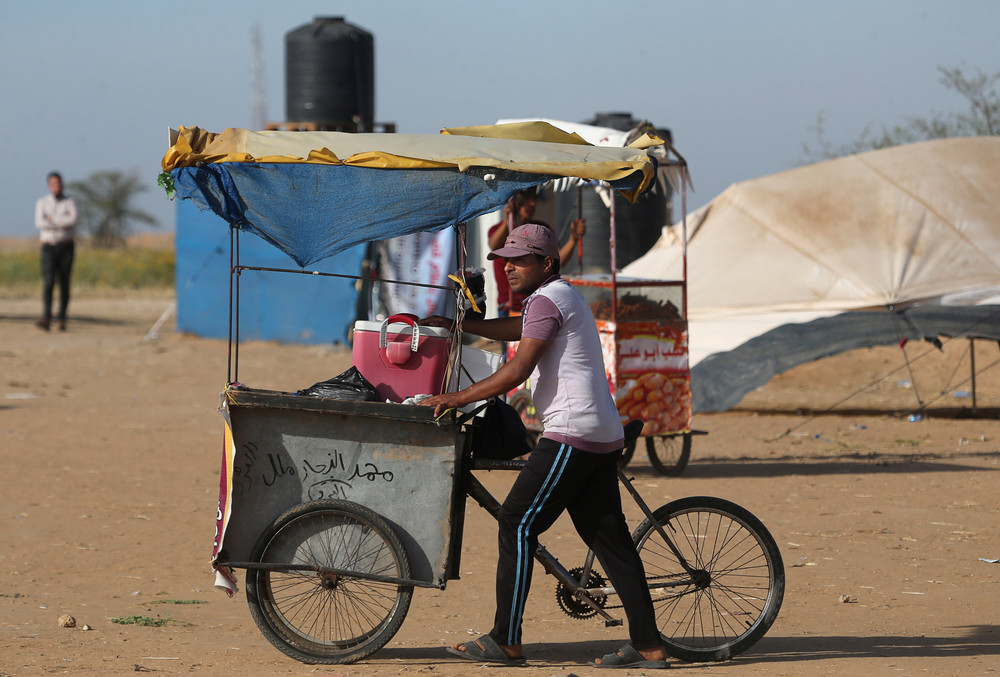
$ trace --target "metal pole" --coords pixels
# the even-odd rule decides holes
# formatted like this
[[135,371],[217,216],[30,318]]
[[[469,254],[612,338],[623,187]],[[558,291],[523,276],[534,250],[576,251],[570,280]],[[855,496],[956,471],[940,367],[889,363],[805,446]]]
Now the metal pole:
[[229,234],[230,236],[230,266],[229,289],[229,314],[228,337],[227,370],[227,377],[226,382],[227,386],[233,382],[232,375],[232,369],[233,329],[233,277],[235,269],[234,264],[234,228],[230,226]]
[[975,360],[975,338],[969,338],[970,348],[971,387],[972,407],[972,413],[975,414],[977,409],[976,369]]
[[239,244],[240,240],[239,235],[239,230],[237,229],[235,235],[235,255],[236,259],[235,274],[235,321],[233,330],[235,335],[234,358],[233,377],[234,381],[238,382],[239,350],[239,289],[241,272],[239,269],[240,257]]
[[[583,219],[582,206],[583,185],[582,185],[578,187],[577,196],[577,219]],[[582,239],[578,239],[577,251],[578,267],[578,275],[582,275]],[[571,225],[571,232],[572,230],[572,223]]]
[[610,184],[607,185],[610,190],[610,214],[609,218],[610,232],[609,240],[610,256],[611,279],[612,295],[612,320],[617,324],[617,294],[616,271],[616,242],[615,235],[616,229],[615,194],[613,189],[610,189]]
[[682,207],[682,279],[684,283],[683,287],[682,310],[684,321],[687,322],[688,316],[687,263],[687,216],[686,197],[687,175],[687,164],[681,165]]

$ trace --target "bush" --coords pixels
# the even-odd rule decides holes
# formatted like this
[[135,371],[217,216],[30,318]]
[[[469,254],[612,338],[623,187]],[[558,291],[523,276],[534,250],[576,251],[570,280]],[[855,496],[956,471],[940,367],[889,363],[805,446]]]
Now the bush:
[[[76,250],[72,276],[73,289],[115,290],[170,289],[174,283],[175,255],[173,249],[161,248],[96,249],[78,242]],[[40,286],[40,258],[38,248],[0,252],[0,289],[10,292],[36,291]]]

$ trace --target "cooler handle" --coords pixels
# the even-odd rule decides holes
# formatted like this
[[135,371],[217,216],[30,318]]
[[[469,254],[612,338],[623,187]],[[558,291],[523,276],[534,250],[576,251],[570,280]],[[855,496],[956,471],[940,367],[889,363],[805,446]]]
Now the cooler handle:
[[[391,362],[395,364],[404,364],[409,358],[411,353],[417,352],[419,348],[419,327],[414,316],[410,314],[397,314],[389,317],[384,320],[380,328],[379,347],[382,352],[387,354]],[[388,346],[387,333],[388,325],[393,322],[397,322],[409,325],[412,333],[409,353],[405,353],[405,357],[396,351],[391,354],[387,352]],[[393,342],[396,345],[401,342]]]

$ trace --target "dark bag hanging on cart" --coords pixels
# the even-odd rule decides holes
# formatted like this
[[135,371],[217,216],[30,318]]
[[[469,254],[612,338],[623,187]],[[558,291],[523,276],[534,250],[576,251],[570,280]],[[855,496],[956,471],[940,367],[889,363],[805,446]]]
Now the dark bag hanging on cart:
[[317,382],[308,388],[297,391],[297,395],[302,395],[356,401],[381,401],[375,388],[360,372],[355,366],[337,376],[322,382]]
[[484,405],[485,409],[481,418],[476,420],[473,435],[473,453],[474,457],[498,460],[510,460],[531,452],[532,446],[529,441],[527,430],[518,412],[508,404],[499,398],[492,398]]

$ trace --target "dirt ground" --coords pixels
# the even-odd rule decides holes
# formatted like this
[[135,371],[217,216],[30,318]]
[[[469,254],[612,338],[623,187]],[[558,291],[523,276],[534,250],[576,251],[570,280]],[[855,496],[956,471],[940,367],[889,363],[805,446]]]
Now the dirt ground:
[[[171,317],[152,340],[146,334],[171,302],[168,296],[74,299],[68,332],[42,333],[31,324],[38,310],[36,299],[0,299],[0,605],[0,676],[133,673],[237,675],[464,675],[514,672],[450,659],[442,647],[483,633],[491,626],[495,527],[477,505],[468,506],[461,578],[442,591],[418,589],[403,627],[384,649],[356,666],[308,666],[284,657],[265,640],[251,619],[242,591],[232,600],[213,588],[209,563],[215,519],[223,424],[215,408],[226,378],[226,343],[177,334]],[[778,541],[788,574],[783,608],[768,635],[750,651],[725,664],[672,664],[680,675],[978,675],[1000,673],[1000,564],[982,561],[1000,558],[997,517],[1000,504],[1000,369],[977,378],[977,417],[969,417],[972,400],[951,393],[968,375],[967,343],[957,341],[905,368],[899,348],[861,350],[797,368],[748,396],[736,411],[695,417],[694,427],[709,434],[695,438],[691,464],[680,478],[657,477],[640,453],[628,468],[651,505],[689,495],[716,495],[739,502],[761,518]],[[553,580],[537,571],[524,630],[529,667],[516,673],[566,677],[601,674],[587,662],[619,647],[625,630],[566,617],[555,604]],[[337,374],[350,363],[345,348],[247,344],[240,352],[240,380],[252,386],[294,390]],[[560,521],[543,542],[568,559],[583,553],[568,521]],[[135,615],[170,619],[161,627],[114,624],[110,619]],[[976,365],[987,367],[998,357],[995,345],[978,344]],[[488,487],[502,494],[511,476],[496,472],[483,476]],[[907,420],[917,396],[932,403],[923,421]],[[891,373],[829,414],[823,410]],[[76,628],[58,626],[63,614],[75,616]],[[911,360],[926,349],[910,345]]]

